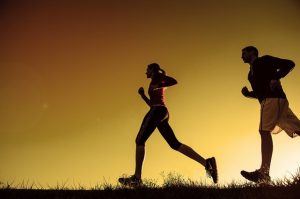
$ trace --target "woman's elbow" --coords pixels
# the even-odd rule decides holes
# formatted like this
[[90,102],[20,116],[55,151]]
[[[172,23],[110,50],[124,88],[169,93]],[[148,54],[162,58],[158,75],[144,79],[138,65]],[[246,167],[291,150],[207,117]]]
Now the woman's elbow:
[[173,85],[174,85],[178,84],[177,80],[174,79],[173,81]]

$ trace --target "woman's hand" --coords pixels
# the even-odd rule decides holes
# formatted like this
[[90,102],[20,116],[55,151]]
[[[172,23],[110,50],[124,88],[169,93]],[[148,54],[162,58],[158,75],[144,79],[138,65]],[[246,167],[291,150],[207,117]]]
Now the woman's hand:
[[138,90],[138,93],[141,95],[145,95],[144,90],[143,86],[142,88],[141,86]]

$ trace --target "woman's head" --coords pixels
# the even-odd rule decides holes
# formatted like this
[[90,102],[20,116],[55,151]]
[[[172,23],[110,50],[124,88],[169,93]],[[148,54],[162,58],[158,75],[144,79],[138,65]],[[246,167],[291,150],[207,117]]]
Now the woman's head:
[[155,63],[152,63],[148,65],[146,75],[147,73],[147,78],[151,78],[157,76],[159,74],[164,74],[164,75],[166,74],[164,70],[160,68],[159,64]]

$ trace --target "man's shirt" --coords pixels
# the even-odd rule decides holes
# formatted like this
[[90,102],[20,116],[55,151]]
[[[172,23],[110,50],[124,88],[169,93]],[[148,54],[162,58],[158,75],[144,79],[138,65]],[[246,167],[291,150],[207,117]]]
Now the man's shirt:
[[267,55],[266,56],[258,57],[254,62],[251,67],[248,75],[248,79],[254,92],[256,96],[260,102],[266,98],[287,98],[280,84],[276,89],[271,89],[270,84],[271,80],[279,80],[284,77],[293,69],[295,65],[293,61],[285,59],[278,58]]

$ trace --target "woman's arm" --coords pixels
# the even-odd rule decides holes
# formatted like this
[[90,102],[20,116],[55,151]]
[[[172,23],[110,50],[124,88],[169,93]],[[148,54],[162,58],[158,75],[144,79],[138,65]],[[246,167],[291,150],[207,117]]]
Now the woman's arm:
[[150,106],[150,102],[149,97],[148,99],[146,95],[145,95],[143,87],[140,87],[138,91],[138,92],[142,98],[146,103],[146,104]]
[[178,83],[177,80],[172,77],[164,75],[158,85],[159,89],[161,87],[169,87],[174,85]]

